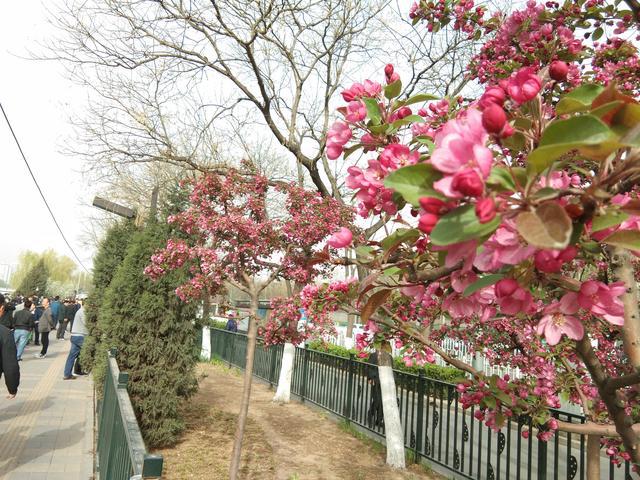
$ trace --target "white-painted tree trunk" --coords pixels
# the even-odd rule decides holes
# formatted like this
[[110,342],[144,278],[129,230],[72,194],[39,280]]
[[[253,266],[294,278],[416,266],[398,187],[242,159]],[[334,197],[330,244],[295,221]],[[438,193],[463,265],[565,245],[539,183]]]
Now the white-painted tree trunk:
[[[387,454],[386,463],[394,468],[405,469],[405,460],[404,437],[397,400],[395,382],[391,365],[384,365],[390,362],[391,356],[385,352],[379,352],[379,364],[378,368],[383,408]],[[389,360],[384,361],[382,357],[388,357]]]
[[211,360],[211,346],[210,327],[204,326],[202,330],[202,340],[201,353],[201,357],[207,360]]
[[283,403],[289,403],[290,399],[291,386],[291,382],[295,356],[295,346],[291,343],[285,343],[283,350],[282,362],[281,367],[277,389],[273,399],[274,402]]

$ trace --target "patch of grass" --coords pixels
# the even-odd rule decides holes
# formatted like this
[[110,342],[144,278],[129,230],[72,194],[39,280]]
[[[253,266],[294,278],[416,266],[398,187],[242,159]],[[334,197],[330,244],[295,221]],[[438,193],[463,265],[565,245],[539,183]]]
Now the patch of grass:
[[243,372],[243,371],[234,366],[231,366],[226,362],[219,359],[213,358],[208,362],[211,364],[215,366],[219,367],[223,369],[227,372],[236,376],[242,376]]
[[345,420],[341,420],[338,424],[339,428],[343,431],[347,433],[361,441],[376,452],[379,453],[383,453],[385,449],[384,445],[370,437],[356,428],[349,422]]

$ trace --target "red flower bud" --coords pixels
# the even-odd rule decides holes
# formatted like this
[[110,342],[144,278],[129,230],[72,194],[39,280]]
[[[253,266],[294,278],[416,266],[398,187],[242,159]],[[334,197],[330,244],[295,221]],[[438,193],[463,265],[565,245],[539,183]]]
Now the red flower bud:
[[480,223],[484,224],[492,220],[496,215],[496,206],[494,200],[490,197],[486,197],[478,200],[475,207],[475,213],[478,218]]
[[388,78],[392,76],[394,72],[394,68],[392,64],[387,64],[384,69],[385,76]]
[[517,281],[511,278],[506,278],[499,281],[495,284],[495,293],[497,298],[507,297],[514,293],[519,287],[519,285]]
[[429,213],[423,213],[420,217],[418,227],[421,231],[428,234],[432,231],[439,219],[437,215]]
[[425,212],[437,215],[441,215],[447,211],[447,204],[443,201],[437,198],[433,197],[423,197],[419,199],[419,203],[422,208]]
[[508,123],[506,123],[502,131],[500,136],[503,138],[505,138],[509,137],[515,133],[515,129]]
[[506,113],[501,106],[494,104],[484,109],[482,113],[482,123],[484,127],[488,132],[496,134],[500,134],[505,126],[507,119]]
[[406,106],[404,106],[397,111],[397,117],[400,119],[402,119],[412,114],[411,108]]
[[506,97],[504,90],[498,86],[494,86],[487,89],[484,93],[480,99],[479,103],[482,108],[486,108],[491,105],[494,104],[502,106],[504,104]]
[[567,63],[563,61],[556,60],[551,63],[549,70],[550,77],[554,80],[560,82],[566,80],[569,69],[569,67]]
[[473,170],[469,169],[455,174],[451,184],[452,189],[457,191],[466,196],[475,197],[482,195],[484,188],[484,183],[477,173]]

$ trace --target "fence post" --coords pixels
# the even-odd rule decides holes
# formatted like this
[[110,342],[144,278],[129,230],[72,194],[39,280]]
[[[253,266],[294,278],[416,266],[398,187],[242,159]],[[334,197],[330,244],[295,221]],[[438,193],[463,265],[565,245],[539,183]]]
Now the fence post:
[[145,454],[143,460],[142,477],[143,479],[152,478],[158,478],[158,479],[162,476],[163,464],[163,459],[162,455],[157,455]]
[[305,347],[303,357],[303,375],[302,382],[301,397],[301,401],[304,402],[307,390],[308,374],[308,348]]
[[421,369],[418,376],[417,395],[418,395],[417,402],[417,419],[416,426],[417,430],[416,435],[414,455],[416,463],[420,463],[419,454],[423,439],[424,408],[425,380],[424,371]]
[[270,385],[272,388],[275,382],[275,369],[277,354],[277,347],[273,346],[269,348],[271,356],[270,363],[270,372],[269,377]]
[[236,335],[232,333],[227,334],[231,339],[231,346],[229,358],[228,357],[229,368],[231,368],[232,364],[232,359],[234,355],[235,345],[235,341]]
[[116,388],[121,389],[126,389],[128,384],[129,378],[129,374],[126,372],[120,372],[118,375],[118,382]]
[[354,372],[354,353],[349,353],[348,376],[347,397],[346,401],[345,410],[343,413],[348,423],[351,419],[352,407],[353,385],[355,373]]
[[538,454],[537,467],[538,473],[537,480],[547,480],[547,442],[545,441],[538,440]]

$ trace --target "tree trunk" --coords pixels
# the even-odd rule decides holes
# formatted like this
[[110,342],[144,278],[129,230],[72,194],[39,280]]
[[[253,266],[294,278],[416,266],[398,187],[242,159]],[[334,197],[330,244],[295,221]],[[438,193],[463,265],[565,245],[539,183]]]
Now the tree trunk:
[[[355,316],[348,313],[347,318],[346,338],[348,338],[352,339],[353,337],[353,329],[355,321]],[[350,348],[350,346],[347,347]]]
[[209,319],[210,309],[210,298],[208,292],[203,295],[203,308],[201,322],[202,333],[201,356],[207,360],[211,360],[211,350],[210,323]]
[[237,480],[240,466],[242,442],[247,420],[251,388],[254,358],[255,354],[257,331],[258,295],[256,288],[252,286],[250,295],[251,297],[251,307],[247,341],[246,365],[244,374],[243,389],[241,400],[237,426],[234,439],[234,443],[230,467],[230,480]]
[[378,356],[378,367],[382,399],[385,428],[386,444],[387,454],[386,463],[394,468],[405,469],[405,464],[404,434],[402,427],[397,399],[396,388],[393,372],[392,364],[392,356],[386,351],[380,350]]
[[292,376],[295,357],[295,346],[291,343],[285,343],[283,351],[282,361],[279,379],[277,389],[273,399],[274,402],[283,403],[289,403],[290,399],[291,383]]
[[202,333],[201,352],[200,357],[208,361],[211,360],[211,334],[209,325],[202,327]]
[[595,435],[587,435],[587,451],[586,480],[600,480],[600,437]]
[[[287,342],[284,346],[280,372],[277,389],[272,401],[280,403],[289,403],[290,399],[291,386],[291,382],[295,358],[295,346],[292,344]],[[297,294],[302,290],[303,285],[297,282],[292,286],[290,281],[286,279],[287,293],[290,298],[295,294]]]

